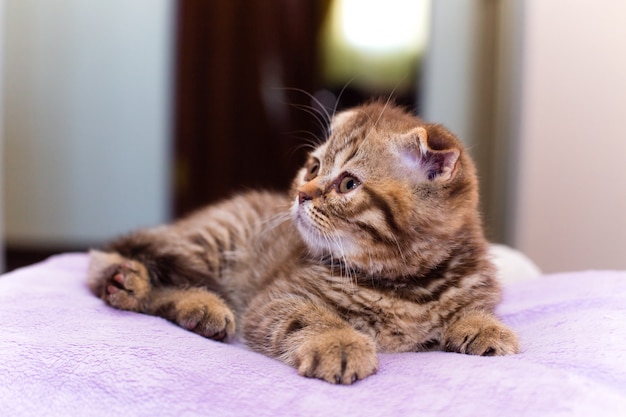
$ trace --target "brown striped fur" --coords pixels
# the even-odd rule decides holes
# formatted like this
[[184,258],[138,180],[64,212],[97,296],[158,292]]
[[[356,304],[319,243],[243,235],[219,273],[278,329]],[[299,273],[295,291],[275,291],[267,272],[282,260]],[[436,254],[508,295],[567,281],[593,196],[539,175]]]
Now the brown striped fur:
[[474,165],[458,139],[440,125],[428,124],[397,107],[374,102],[340,113],[333,118],[328,140],[313,151],[307,164],[298,172],[289,193],[248,192],[209,207],[172,224],[136,232],[112,242],[104,251],[92,251],[89,275],[92,290],[113,307],[161,316],[210,339],[225,340],[239,333],[250,348],[291,364],[304,376],[320,378],[330,382],[348,384],[376,372],[378,365],[376,352],[442,350],[479,355],[502,355],[518,352],[517,336],[492,314],[501,294],[488,255],[478,210],[477,180]]

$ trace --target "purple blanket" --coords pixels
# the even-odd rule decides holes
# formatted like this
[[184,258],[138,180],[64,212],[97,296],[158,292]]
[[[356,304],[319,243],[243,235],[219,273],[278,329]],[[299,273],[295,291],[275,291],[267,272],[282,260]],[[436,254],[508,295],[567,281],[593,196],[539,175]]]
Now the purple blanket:
[[499,315],[519,333],[523,353],[506,357],[478,357],[439,352],[380,355],[380,372],[352,386],[337,386],[298,376],[293,368],[238,346],[209,341],[158,318],[111,309],[89,292],[85,283],[87,255],[69,253],[0,277],[0,416],[315,416],[338,415],[380,416],[626,416],[626,272],[584,272],[555,275],[507,286]]

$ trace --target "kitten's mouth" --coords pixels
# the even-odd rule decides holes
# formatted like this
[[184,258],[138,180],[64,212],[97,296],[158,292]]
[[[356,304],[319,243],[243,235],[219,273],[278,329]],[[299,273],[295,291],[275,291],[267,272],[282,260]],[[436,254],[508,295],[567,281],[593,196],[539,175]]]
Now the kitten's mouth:
[[292,209],[292,213],[294,221],[299,232],[308,246],[317,249],[327,250],[327,233],[322,228],[314,219],[314,215],[311,213],[312,207],[310,207],[311,202],[309,201],[300,202],[296,200]]
[[311,204],[305,201],[301,203],[296,201],[292,210],[295,222],[297,226],[301,233],[306,233],[307,235],[311,233],[320,234],[316,227],[315,223],[311,220],[310,216],[306,211],[305,204]]
[[294,221],[299,232],[307,246],[319,254],[333,254],[339,258],[343,258],[354,251],[354,248],[350,241],[337,234],[334,227],[323,212],[315,208],[310,201],[305,201],[301,203],[296,201],[292,209]]

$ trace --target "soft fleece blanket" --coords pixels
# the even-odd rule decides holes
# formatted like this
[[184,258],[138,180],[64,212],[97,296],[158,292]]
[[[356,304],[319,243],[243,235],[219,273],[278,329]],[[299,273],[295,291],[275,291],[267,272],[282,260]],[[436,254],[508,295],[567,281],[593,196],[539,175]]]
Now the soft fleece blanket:
[[583,272],[546,276],[533,281],[508,285],[498,314],[519,333],[523,352],[515,356],[482,358],[443,352],[380,355],[380,372],[351,386],[337,386],[298,376],[294,369],[242,347],[210,341],[158,318],[111,309],[89,292],[85,283],[87,255],[69,253],[0,277],[0,416],[355,416],[626,416],[626,272]]

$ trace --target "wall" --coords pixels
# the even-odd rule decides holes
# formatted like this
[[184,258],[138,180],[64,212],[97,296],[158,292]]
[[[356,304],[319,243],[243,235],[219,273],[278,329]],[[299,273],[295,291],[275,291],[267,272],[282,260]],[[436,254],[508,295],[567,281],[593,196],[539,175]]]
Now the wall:
[[169,153],[173,0],[7,0],[5,12],[5,147],[4,158],[6,226],[6,238],[10,244],[25,246],[74,246],[94,243],[139,226],[163,222],[169,218]]
[[472,117],[472,105],[476,102],[475,75],[476,68],[474,56],[479,48],[477,31],[478,11],[473,0],[461,0],[454,2],[432,1],[431,6],[431,27],[429,44],[423,70],[423,74],[420,85],[422,89],[421,102],[421,114],[424,119],[435,122],[443,123],[470,147],[475,144],[474,129],[476,117]]
[[[3,189],[4,185],[3,174],[3,157],[2,159],[4,144],[3,124],[4,100],[0,100],[0,273],[4,272],[5,268],[5,256],[4,239],[2,238],[4,231],[4,206]],[[0,0],[0,97],[3,97],[4,89],[4,19],[4,12],[5,4],[4,0]]]
[[626,133],[622,126],[626,111],[626,2],[615,0],[592,2],[581,0],[507,0],[479,3],[463,0],[458,2],[433,2],[432,40],[424,74],[423,113],[427,119],[445,123],[464,140],[478,161],[487,230],[490,237],[524,251],[546,272],[586,269],[626,269],[626,167],[622,161],[626,153]]
[[502,14],[503,2],[476,2],[472,0],[459,0],[452,2],[432,2],[432,14],[430,44],[424,65],[422,82],[421,113],[424,119],[444,124],[462,140],[475,161],[479,171],[482,211],[486,230],[489,238],[498,242],[507,242],[506,208],[502,196],[506,194],[507,172],[499,165],[500,155],[506,153],[508,143],[498,121],[507,114],[498,94],[499,86],[506,80],[496,63],[509,53],[500,47],[498,15]]
[[606,269],[626,269],[626,134],[624,127],[626,112],[626,2],[615,0],[592,2],[581,0],[529,0],[522,2],[524,11],[522,38],[522,67],[520,72],[518,125],[517,178],[514,184],[516,209],[512,216],[514,227],[514,245],[528,254],[546,272],[595,268]]

